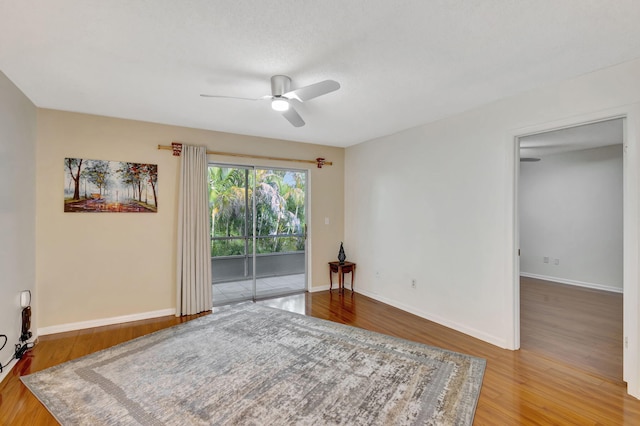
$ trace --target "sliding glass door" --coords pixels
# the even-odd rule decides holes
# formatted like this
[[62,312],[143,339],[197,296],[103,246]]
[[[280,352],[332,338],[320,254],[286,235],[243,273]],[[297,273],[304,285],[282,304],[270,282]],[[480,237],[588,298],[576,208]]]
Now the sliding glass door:
[[209,166],[211,222],[211,247],[214,306],[244,300],[272,297],[300,292],[306,290],[306,230],[307,172],[302,170],[246,167],[214,164]]

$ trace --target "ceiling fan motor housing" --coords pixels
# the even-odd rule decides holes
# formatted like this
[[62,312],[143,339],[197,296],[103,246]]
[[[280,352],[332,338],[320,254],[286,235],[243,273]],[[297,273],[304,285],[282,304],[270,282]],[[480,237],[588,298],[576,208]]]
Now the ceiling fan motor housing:
[[279,97],[290,91],[291,81],[290,77],[283,75],[275,75],[271,77],[271,91],[273,96]]

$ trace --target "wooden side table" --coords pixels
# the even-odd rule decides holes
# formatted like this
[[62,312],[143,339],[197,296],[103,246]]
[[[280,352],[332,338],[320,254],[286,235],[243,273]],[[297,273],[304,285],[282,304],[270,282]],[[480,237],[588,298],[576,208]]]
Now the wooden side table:
[[337,261],[331,261],[333,262],[328,262],[329,266],[330,282],[330,292],[333,284],[332,278],[334,273],[338,273],[339,285],[339,290],[344,291],[344,273],[352,273],[351,282],[351,291],[353,291],[355,276],[356,264],[352,262],[347,262],[341,263]]

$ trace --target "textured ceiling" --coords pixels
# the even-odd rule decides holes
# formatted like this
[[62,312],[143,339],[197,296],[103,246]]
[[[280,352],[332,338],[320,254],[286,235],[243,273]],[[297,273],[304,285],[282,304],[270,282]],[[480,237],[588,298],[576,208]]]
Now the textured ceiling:
[[[498,99],[640,57],[640,1],[629,0],[541,0],[531,1],[495,0],[470,1],[456,0],[403,1],[389,0],[257,1],[169,0],[56,0],[0,1],[0,68],[37,106],[206,129],[339,146],[347,146],[446,117]],[[293,88],[332,78],[343,86],[338,91],[296,106],[307,126],[294,128],[264,101],[200,98],[199,93],[257,97],[270,93],[269,76],[282,73],[291,77]]]

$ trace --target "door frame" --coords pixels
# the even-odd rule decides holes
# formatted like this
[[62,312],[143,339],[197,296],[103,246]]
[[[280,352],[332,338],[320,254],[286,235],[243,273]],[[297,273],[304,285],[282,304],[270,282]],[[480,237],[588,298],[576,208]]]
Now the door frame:
[[511,219],[511,226],[507,233],[507,252],[508,278],[512,283],[507,299],[508,309],[512,316],[511,321],[512,328],[509,335],[508,347],[515,350],[520,348],[520,289],[518,192],[520,159],[519,139],[524,136],[619,118],[623,118],[624,139],[623,144],[623,332],[623,379],[627,384],[627,393],[640,399],[640,372],[639,349],[640,317],[638,313],[639,299],[639,253],[638,242],[640,238],[638,223],[639,186],[638,178],[640,135],[640,104],[637,104],[579,115],[555,121],[538,124],[511,130],[507,134],[508,169],[512,179],[507,179],[508,215]]

